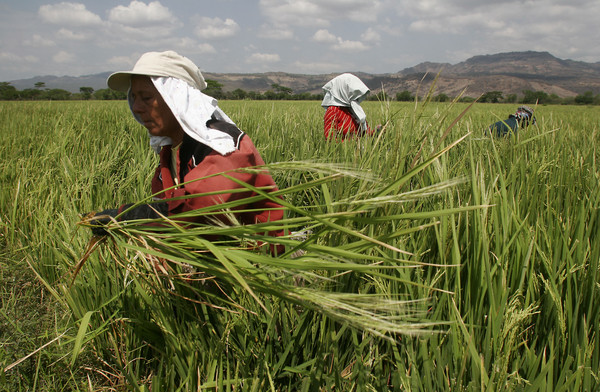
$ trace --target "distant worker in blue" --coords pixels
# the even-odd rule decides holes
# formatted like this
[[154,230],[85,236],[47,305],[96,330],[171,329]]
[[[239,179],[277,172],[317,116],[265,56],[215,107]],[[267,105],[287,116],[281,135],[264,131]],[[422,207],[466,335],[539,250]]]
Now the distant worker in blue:
[[536,120],[533,114],[533,109],[527,106],[519,106],[517,109],[515,114],[510,114],[508,119],[496,122],[488,127],[487,133],[499,137],[506,137],[517,133],[518,129],[525,128],[529,125],[536,124]]

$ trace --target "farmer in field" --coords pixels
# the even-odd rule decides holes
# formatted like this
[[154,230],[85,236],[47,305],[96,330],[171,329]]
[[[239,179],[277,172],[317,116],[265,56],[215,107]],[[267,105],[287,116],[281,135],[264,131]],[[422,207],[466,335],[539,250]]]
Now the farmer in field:
[[326,139],[332,139],[336,138],[347,139],[345,138],[367,135],[371,135],[375,132],[368,125],[366,119],[366,115],[360,104],[366,97],[370,91],[368,87],[357,77],[349,73],[344,73],[334,78],[323,86],[325,94],[321,105],[326,109],[324,117],[324,133]]
[[527,106],[519,106],[517,109],[515,114],[510,114],[508,119],[494,123],[487,128],[487,133],[499,137],[505,137],[517,132],[519,128],[526,128],[530,124],[536,124],[536,120],[533,114],[533,109]]
[[[148,130],[151,146],[160,158],[151,186],[153,195],[158,193],[163,202],[140,206],[120,216],[120,220],[156,218],[195,210],[256,195],[254,191],[249,190],[228,176],[267,192],[277,191],[277,187],[270,174],[264,170],[250,172],[237,169],[264,165],[264,161],[250,139],[217,105],[217,101],[201,92],[207,85],[198,67],[190,60],[172,51],[160,52],[149,52],[142,55],[131,71],[116,72],[109,76],[107,83],[111,89],[127,92],[128,102],[134,118]],[[241,212],[233,214],[241,224],[251,224],[282,219],[283,213],[281,205],[266,198],[260,198],[250,204],[236,207]],[[106,223],[130,205],[125,205],[115,209],[105,210],[97,214],[96,223]],[[199,214],[186,220],[203,223],[211,223],[211,219]],[[102,225],[92,228],[95,234],[104,234]],[[229,224],[228,215],[224,214],[218,218],[223,223]],[[211,195],[203,195],[210,192],[218,192]]]

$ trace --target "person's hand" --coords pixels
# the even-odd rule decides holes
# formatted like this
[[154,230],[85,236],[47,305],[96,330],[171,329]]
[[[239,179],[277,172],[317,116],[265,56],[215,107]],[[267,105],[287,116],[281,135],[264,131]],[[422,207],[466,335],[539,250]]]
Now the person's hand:
[[117,218],[115,217],[120,214],[118,221],[124,221],[150,219],[158,219],[164,216],[168,215],[168,202],[157,202],[159,203],[144,204],[131,208],[134,204],[125,204],[116,209],[106,209],[97,213],[92,212],[84,214],[80,214],[83,223],[91,226],[92,233],[97,236],[103,236],[107,234],[105,226]]
[[91,230],[94,235],[98,236],[102,236],[107,235],[107,233],[104,226],[111,222],[111,220],[115,218],[118,214],[118,209],[106,209],[99,212],[92,216],[89,222],[92,225]]

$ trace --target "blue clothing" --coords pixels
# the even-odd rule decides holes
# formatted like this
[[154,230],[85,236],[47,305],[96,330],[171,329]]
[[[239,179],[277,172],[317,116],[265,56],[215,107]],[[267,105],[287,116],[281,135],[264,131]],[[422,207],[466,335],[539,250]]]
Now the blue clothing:
[[488,131],[491,134],[495,136],[500,137],[510,136],[511,133],[516,133],[519,126],[516,116],[511,114],[507,120],[499,121],[489,126]]

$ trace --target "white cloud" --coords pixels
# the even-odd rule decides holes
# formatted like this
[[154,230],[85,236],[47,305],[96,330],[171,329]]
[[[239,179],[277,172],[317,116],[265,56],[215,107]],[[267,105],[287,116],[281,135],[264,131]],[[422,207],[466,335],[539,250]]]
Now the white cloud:
[[281,57],[277,54],[255,53],[251,55],[246,59],[246,62],[251,63],[263,64],[264,63],[270,63],[279,62]]
[[[472,13],[460,13],[456,15],[447,15],[439,17],[419,19],[410,24],[409,30],[416,32],[423,33],[452,34],[472,34],[481,31],[501,31],[508,28],[504,18],[493,17],[485,13],[480,13],[474,12]],[[523,27],[519,25],[519,30]]]
[[207,43],[201,43],[203,44],[198,44],[194,47],[197,52],[201,54],[206,54],[215,53],[217,52],[215,48],[211,45]]
[[127,6],[119,6],[115,7],[109,11],[109,21],[132,27],[147,27],[159,25],[173,25],[177,23],[177,18],[170,12],[168,8],[163,6],[160,2],[154,1],[147,4],[134,0]]
[[260,0],[259,5],[262,13],[270,20],[274,22],[300,26],[329,26],[332,21],[349,21],[365,23],[370,22],[375,22],[379,13],[383,10],[384,2],[379,0],[331,0],[327,1],[317,0]]
[[288,25],[313,26],[325,26],[329,25],[327,18],[322,15],[321,8],[316,2],[308,0],[297,0],[293,1],[277,0],[260,0],[259,5],[263,14],[270,20],[277,23]]
[[381,35],[376,31],[372,28],[370,27],[361,35],[361,39],[364,41],[371,42],[377,42],[381,41]]
[[240,29],[239,25],[232,19],[228,18],[224,20],[219,18],[199,17],[194,20],[197,25],[194,31],[197,36],[204,39],[217,39],[231,37],[237,34]]
[[[478,0],[458,0],[450,2],[443,0],[397,0],[393,6],[399,18],[405,21],[403,25],[408,27],[407,34],[426,36],[428,41],[443,40],[447,49],[440,52],[447,61],[464,60],[467,54],[498,53],[508,51],[524,51],[529,50],[546,51],[563,58],[572,56],[576,59],[582,59],[592,53],[597,53],[591,59],[597,58],[600,39],[599,30],[591,27],[597,25],[597,17],[600,13],[600,3],[596,0],[580,0],[576,2],[566,2],[558,0],[529,0],[524,2],[516,0],[500,0],[494,3],[482,2]],[[466,46],[470,47],[468,53],[463,50]],[[384,31],[382,26],[378,26],[378,31]],[[430,60],[433,52],[429,51]],[[463,57],[458,58],[459,51]],[[391,27],[391,22],[385,22]],[[452,45],[453,49],[447,46]]]
[[13,63],[11,64],[15,65],[19,63],[36,63],[40,61],[37,57],[29,55],[24,55],[26,56],[19,55],[9,52],[0,52],[0,61],[8,63]]
[[369,49],[366,45],[359,41],[344,40],[340,37],[334,35],[327,30],[321,29],[316,32],[313,36],[313,40],[317,42],[322,43],[329,44],[333,50],[342,51],[363,51]]
[[53,41],[49,39],[45,38],[38,34],[34,34],[31,39],[26,40],[22,43],[27,46],[36,47],[51,47],[56,45],[57,44]]
[[368,50],[370,48],[367,46],[360,41],[356,41],[342,40],[340,39],[337,44],[333,45],[332,47],[334,50],[351,52]]
[[63,28],[61,28],[56,34],[57,38],[62,39],[73,41],[82,41],[88,39],[89,37],[88,35],[80,32],[74,32],[70,30]]
[[86,9],[86,5],[78,3],[62,2],[54,5],[43,5],[39,8],[38,15],[46,22],[66,26],[95,26],[103,24],[101,18],[97,15]]
[[37,57],[29,55],[22,55],[11,52],[0,52],[0,60],[1,68],[5,76],[0,77],[0,81],[7,81],[13,79],[18,79],[10,74],[19,75],[24,72],[30,76],[34,74],[40,67],[40,62]]
[[121,25],[114,25],[106,34],[106,41],[98,44],[108,48],[113,47],[116,45],[131,45],[149,47],[153,47],[162,45],[171,44],[173,37],[173,32],[174,26],[138,27],[133,27]]
[[593,0],[584,0],[567,4],[558,0],[532,0],[525,2],[514,0],[500,0],[493,3],[482,2],[478,0],[462,0],[449,2],[444,0],[423,0],[419,1],[405,0],[398,0],[395,6],[396,11],[399,16],[405,16],[409,18],[409,29],[414,32],[442,34],[466,34],[478,38],[496,35],[507,38],[514,37],[518,34],[522,36],[556,34],[558,30],[568,29],[570,35],[581,26],[587,26],[589,23],[572,23],[576,20],[584,22],[596,17],[600,11],[600,3]]
[[332,16],[336,14],[352,21],[364,23],[369,23],[377,21],[379,14],[385,10],[384,2],[376,0],[334,0],[326,3],[330,6],[329,10]]
[[267,39],[280,40],[290,40],[294,38],[294,32],[286,26],[273,25],[267,24],[263,24],[259,30],[258,37]]
[[182,25],[177,18],[173,15],[169,9],[157,1],[152,1],[147,4],[140,1],[134,0],[127,6],[118,6],[109,10],[108,15],[109,27],[106,32],[108,40],[113,44],[118,43],[122,45],[140,45],[146,47],[154,47],[158,45],[168,45],[172,44],[174,30]]
[[313,36],[313,40],[317,42],[324,43],[333,44],[337,42],[338,42],[338,38],[327,30],[325,29],[319,29]]
[[208,43],[200,43],[196,40],[192,38],[186,37],[174,37],[168,41],[168,46],[183,54],[184,53],[189,55],[192,54],[213,54],[217,52],[214,46]]
[[69,53],[65,51],[60,51],[57,53],[52,57],[54,62],[59,63],[70,63],[75,61],[76,57],[76,56],[71,53]]
[[130,69],[131,69],[139,57],[140,56],[136,54],[135,56],[116,56],[112,57],[107,60],[107,64],[108,64],[117,68]]
[[319,73],[328,73],[333,72],[340,71],[345,68],[339,64],[327,62],[309,62],[295,61],[291,66],[293,72],[302,73],[312,73],[310,74]]

